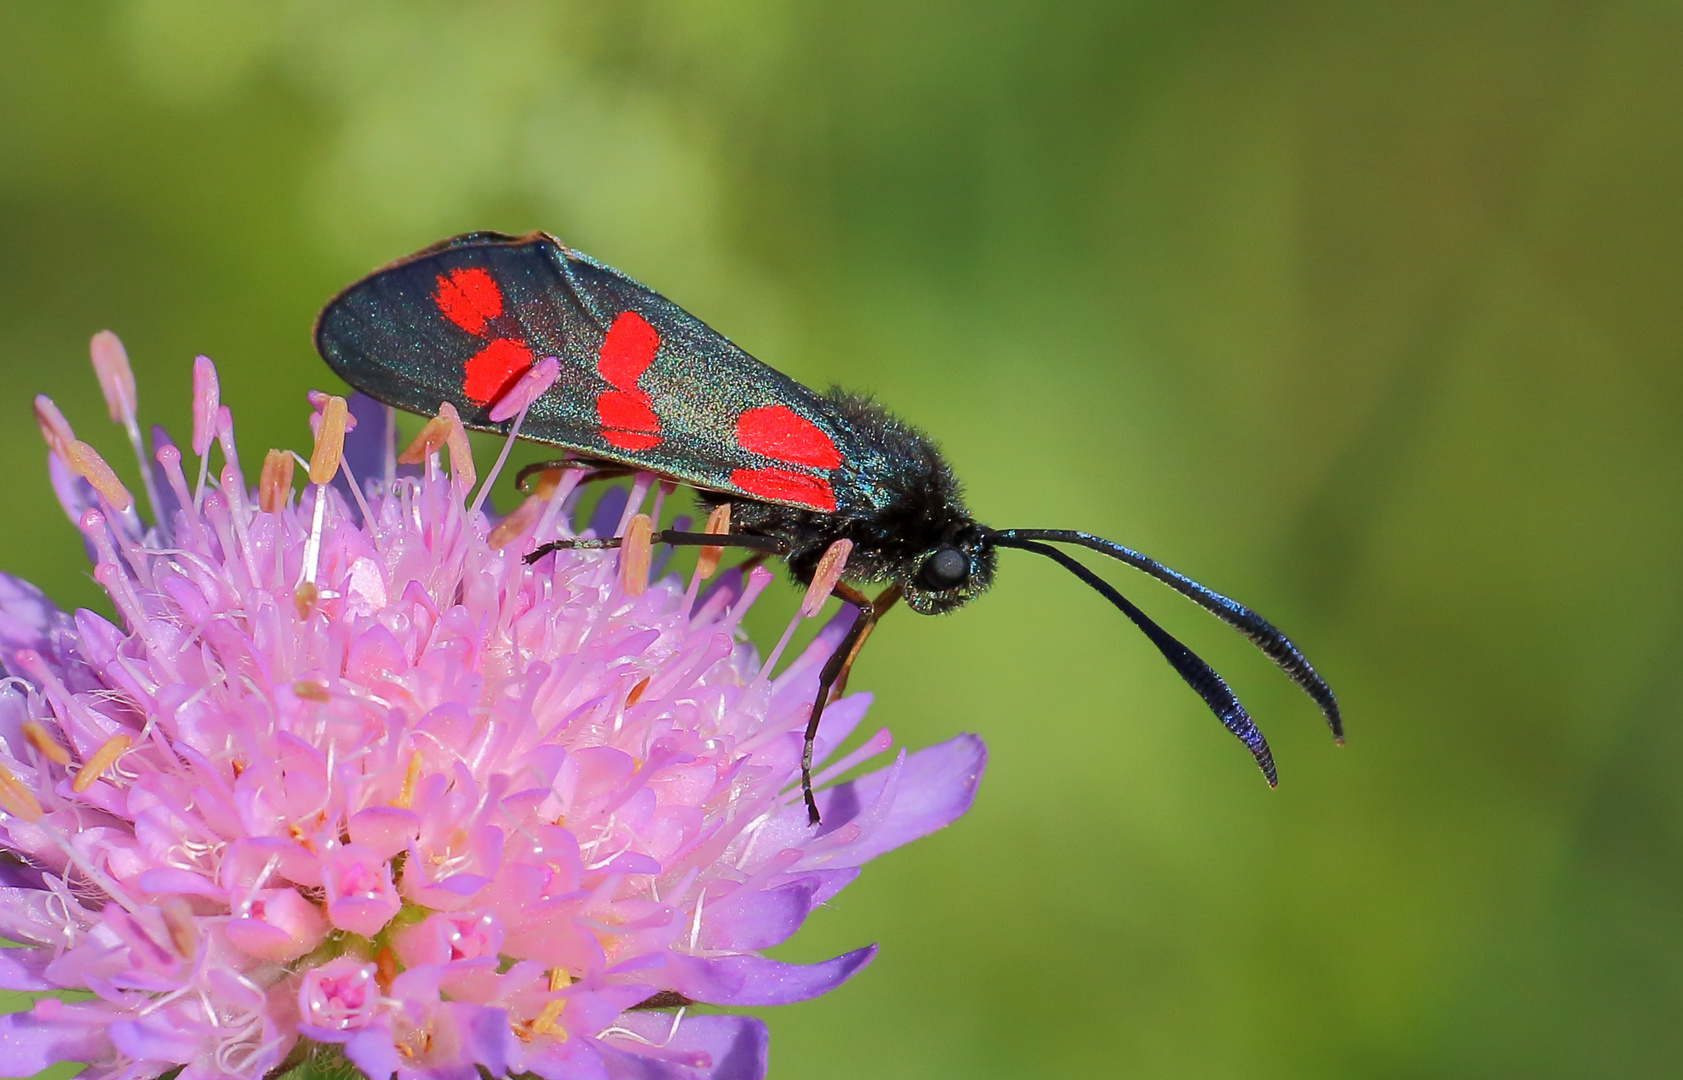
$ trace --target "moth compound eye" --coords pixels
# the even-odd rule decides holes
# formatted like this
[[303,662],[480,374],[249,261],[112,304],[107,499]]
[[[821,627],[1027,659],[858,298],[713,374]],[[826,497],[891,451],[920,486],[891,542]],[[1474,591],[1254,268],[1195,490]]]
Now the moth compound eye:
[[970,564],[968,557],[956,547],[942,547],[925,560],[919,574],[921,584],[930,589],[939,591],[951,589],[963,584],[969,578]]

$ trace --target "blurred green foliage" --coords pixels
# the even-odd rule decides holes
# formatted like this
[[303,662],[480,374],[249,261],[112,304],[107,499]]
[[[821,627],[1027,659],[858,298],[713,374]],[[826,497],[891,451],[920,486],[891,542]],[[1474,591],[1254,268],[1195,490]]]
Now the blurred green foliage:
[[927,0],[622,0],[616,3],[330,3],[325,0],[0,3],[0,369],[10,390],[0,440],[11,466],[0,567],[40,583],[66,605],[102,603],[47,486],[28,398],[50,392],[86,438],[104,422],[85,352],[92,331],[116,328],[135,357],[145,418],[186,431],[190,356],[217,358],[246,453],[307,442],[303,391],[332,381],[308,345],[312,314],[330,292],[372,266],[458,230],[544,228],[650,283],[792,376],[870,389],[943,441],[984,521],[1090,529],[1132,544],[1257,606],[1294,635],[1342,694],[1351,745],[1335,752],[1310,705],[1236,637],[1156,585],[1114,577],[1229,676],[1274,741],[1284,781],[1276,794],[1127,622],[1052,566],[1007,553],[996,592],[956,619],[890,618],[853,680],[879,696],[873,717],[912,745],[979,730],[994,755],[975,811],[953,829],[881,861],[784,950],[801,960],[880,940],[875,966],[828,999],[770,1012],[775,1077],[1638,1077],[1683,1071],[1683,605],[1683,139],[1683,9],[1668,1],[1411,3]]

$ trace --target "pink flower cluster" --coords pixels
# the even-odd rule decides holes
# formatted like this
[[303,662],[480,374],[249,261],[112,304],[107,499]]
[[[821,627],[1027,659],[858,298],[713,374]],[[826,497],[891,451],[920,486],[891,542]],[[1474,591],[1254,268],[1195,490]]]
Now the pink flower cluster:
[[[831,781],[891,746],[886,729],[834,756],[866,712],[866,695],[847,696],[826,711],[818,740],[823,824],[809,827],[798,786],[802,731],[821,666],[846,622],[838,619],[774,676],[782,643],[762,664],[738,624],[772,576],[761,567],[702,588],[708,557],[691,578],[647,578],[647,550],[557,552],[527,566],[522,554],[569,531],[579,470],[550,475],[530,501],[499,521],[482,513],[460,424],[447,410],[412,448],[419,470],[396,469],[389,413],[314,394],[316,442],[302,494],[293,497],[293,456],[271,451],[255,489],[243,476],[213,367],[202,359],[195,372],[196,484],[161,430],[143,473],[157,523],[145,526],[127,489],[45,398],[36,401],[54,482],[120,619],[59,611],[29,584],[0,576],[0,936],[26,947],[0,950],[0,987],[92,991],[84,1000],[42,997],[30,1011],[0,1017],[0,1075],[25,1076],[59,1061],[86,1061],[91,1078],[258,1078],[333,1043],[370,1079],[532,1074],[547,1078],[758,1078],[766,1072],[766,1031],[757,1019],[694,1008],[795,1002],[830,990],[871,960],[872,947],[803,967],[762,957],[856,876],[865,860],[951,822],[968,808],[985,761],[980,740],[963,735],[841,784]],[[133,381],[115,337],[99,335],[93,353],[111,411],[140,450]],[[598,533],[631,533],[651,486],[646,477],[594,521]]]

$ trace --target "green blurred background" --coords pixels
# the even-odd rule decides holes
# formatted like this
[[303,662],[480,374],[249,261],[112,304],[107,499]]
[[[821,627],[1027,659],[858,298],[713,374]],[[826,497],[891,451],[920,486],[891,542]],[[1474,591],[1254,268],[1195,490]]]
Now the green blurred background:
[[[47,485],[28,399],[44,390],[118,459],[86,361],[89,334],[116,328],[135,359],[144,417],[186,431],[190,356],[215,357],[248,454],[307,442],[303,391],[334,383],[309,346],[310,319],[328,294],[372,266],[459,230],[544,228],[651,284],[786,373],[871,390],[941,440],[986,522],[1086,529],[1125,541],[1256,606],[1292,633],[1341,694],[1351,741],[1336,751],[1311,704],[1236,637],[1162,588],[1117,570],[1110,576],[1228,675],[1274,742],[1283,782],[1276,793],[1126,621],[1050,563],[1006,552],[996,592],[953,619],[890,618],[853,680],[879,696],[872,717],[915,746],[974,729],[993,750],[976,809],[953,829],[882,860],[781,953],[801,960],[880,940],[877,963],[829,998],[770,1012],[774,1077],[1647,1077],[1683,1072],[1683,603],[1683,63],[1683,8],[1676,3],[1001,2],[997,0],[623,0],[619,3],[0,2],[0,445],[12,463],[0,567],[40,583],[65,605],[103,603]],[[758,626],[762,640],[795,603],[788,589]]]

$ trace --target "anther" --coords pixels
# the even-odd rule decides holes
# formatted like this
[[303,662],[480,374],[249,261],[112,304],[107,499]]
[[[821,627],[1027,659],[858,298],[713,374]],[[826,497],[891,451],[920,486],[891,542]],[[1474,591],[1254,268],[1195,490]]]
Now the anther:
[[34,793],[21,783],[4,764],[0,764],[0,808],[12,815],[30,823],[38,822],[43,816],[42,808]]
[[[560,1040],[565,1040],[568,1034],[558,1021],[565,1008],[565,999],[549,1000],[533,1021],[531,1027],[534,1034],[554,1036]],[[558,967],[550,970],[548,982],[550,991],[554,992],[566,989],[574,982],[568,969]]]
[[217,439],[223,453],[225,464],[238,471],[239,465],[231,409],[224,404],[218,409],[217,430]]
[[172,895],[161,900],[158,905],[164,923],[167,929],[171,943],[178,955],[185,959],[191,959],[197,951],[197,936],[192,905],[183,895]]
[[319,683],[306,680],[298,680],[293,685],[294,694],[300,698],[324,704],[331,700],[327,688]]
[[640,596],[646,591],[651,560],[652,520],[647,514],[635,514],[630,520],[621,539],[619,562],[619,575],[621,588],[628,596]]
[[[730,503],[723,503],[713,508],[704,527],[704,533],[718,535],[728,534],[730,530],[731,507]],[[723,547],[703,547],[699,549],[696,571],[701,581],[710,578],[716,571],[723,553]]]
[[277,449],[270,449],[266,455],[260,476],[259,489],[259,506],[266,513],[279,513],[287,504],[290,497],[294,471],[294,460],[291,454]]
[[117,335],[108,330],[102,330],[93,336],[90,343],[90,356],[111,420],[125,425],[133,423],[137,407],[136,384],[126,352]]
[[497,422],[514,418],[502,447],[468,511],[468,518],[473,518],[481,511],[496,480],[507,461],[530,405],[553,385],[559,374],[559,360],[551,355],[527,370],[516,383],[494,406],[489,414],[491,420]]
[[75,437],[70,426],[56,405],[48,396],[39,393],[34,400],[33,409],[37,424],[50,450],[64,457],[64,447],[75,441]]
[[191,445],[196,456],[203,458],[215,437],[219,406],[219,381],[214,363],[206,356],[200,355],[195,358],[192,375],[192,405],[193,421]]
[[72,440],[63,447],[63,455],[66,465],[76,474],[89,482],[102,497],[117,511],[126,513],[133,505],[133,499],[114,472],[93,447],[83,442]]
[[406,768],[399,794],[393,805],[399,808],[406,809],[411,806],[415,789],[419,779],[423,762],[421,752],[415,751],[411,756]]
[[115,735],[101,745],[72,778],[71,787],[74,792],[80,793],[85,791],[111,766],[128,750],[132,740],[128,735]]
[[437,452],[446,442],[449,431],[449,425],[441,415],[429,419],[421,430],[402,453],[396,459],[399,464],[412,465],[423,465],[430,455]]
[[381,948],[375,955],[375,981],[383,993],[389,993],[393,982],[397,976],[397,959],[392,948],[388,945]]
[[46,758],[60,765],[68,765],[71,760],[68,750],[55,739],[39,721],[25,721],[20,727],[25,740]]
[[309,463],[308,474],[311,483],[319,486],[329,484],[338,472],[343,450],[348,409],[344,397],[330,396],[322,408],[321,419]]
[[501,422],[511,418],[526,408],[551,387],[558,378],[560,372],[559,359],[550,355],[528,369],[493,406],[488,415],[492,422]]
[[487,538],[488,546],[493,550],[499,550],[524,533],[536,522],[547,502],[546,498],[534,495],[524,500],[519,507],[499,521],[492,529]]
[[303,581],[295,588],[293,598],[295,610],[300,620],[308,620],[316,611],[319,600],[319,591],[314,583],[309,581]]
[[446,446],[449,452],[451,472],[463,492],[471,490],[476,482],[477,474],[466,431],[454,406],[447,401],[440,405],[439,415],[447,425]]
[[545,469],[535,474],[531,481],[533,485],[531,489],[533,496],[546,501],[553,497],[561,482],[564,474],[564,470],[558,469]]
[[800,613],[803,618],[811,618],[817,614],[840,580],[852,548],[852,541],[845,539],[839,539],[831,544],[820,559],[800,607]]
[[627,708],[631,707],[637,703],[647,689],[650,683],[650,677],[645,677],[633,686],[627,695],[625,704]]
[[148,463],[137,419],[138,402],[135,379],[125,350],[119,338],[110,330],[103,330],[93,336],[90,342],[90,356],[111,420],[123,426],[140,470],[142,484],[154,517],[158,517],[161,502]]
[[565,1008],[566,1002],[565,998],[547,1001],[532,1022],[532,1032],[537,1035],[547,1035],[564,1041],[568,1034],[558,1021]]

